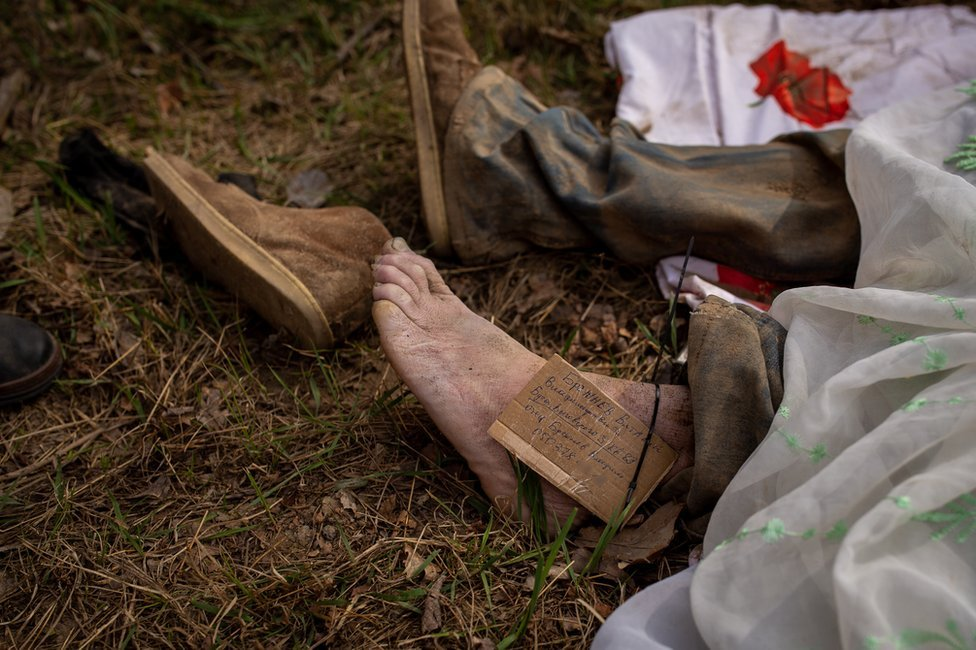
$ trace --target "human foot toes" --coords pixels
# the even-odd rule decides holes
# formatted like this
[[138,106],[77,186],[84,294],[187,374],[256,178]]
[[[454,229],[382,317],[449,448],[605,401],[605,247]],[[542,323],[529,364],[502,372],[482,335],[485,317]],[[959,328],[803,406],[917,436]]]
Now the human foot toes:
[[[447,438],[470,465],[492,502],[506,513],[514,513],[518,486],[507,452],[487,433],[490,425],[546,362],[484,319],[472,312],[450,291],[430,260],[413,253],[400,237],[387,242],[374,268],[373,313],[384,351],[401,379],[406,383]],[[692,464],[694,448],[688,387],[663,385],[655,432],[680,455],[666,479]],[[650,422],[655,400],[653,385],[585,373],[586,377],[644,422]],[[550,527],[562,525],[577,502],[543,481],[543,496],[550,515]]]
[[[384,253],[374,265],[373,316],[379,330],[382,346],[393,367],[427,411],[437,426],[469,464],[492,503],[508,515],[515,512],[518,483],[506,450],[489,436],[488,427],[545,362],[499,329],[471,311],[453,294],[429,260],[410,251],[403,240],[397,239],[384,246]],[[543,494],[551,525],[562,524],[577,503],[549,484],[543,484]]]

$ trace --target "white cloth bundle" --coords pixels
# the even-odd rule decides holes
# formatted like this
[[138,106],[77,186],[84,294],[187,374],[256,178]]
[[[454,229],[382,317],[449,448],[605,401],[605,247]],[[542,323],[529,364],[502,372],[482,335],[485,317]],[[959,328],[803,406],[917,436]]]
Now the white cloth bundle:
[[767,436],[733,480],[714,511],[704,545],[704,558],[696,568],[642,590],[610,617],[595,639],[595,649],[655,648],[809,648],[832,649],[972,648],[976,642],[976,197],[976,172],[961,172],[943,161],[966,136],[976,133],[976,99],[951,87],[877,111],[856,127],[847,146],[847,180],[861,223],[862,250],[855,288],[811,287],[786,291],[775,300],[769,313],[788,327],[784,369],[784,400]]
[[771,6],[748,7],[734,5],[687,7],[647,12],[613,23],[605,39],[605,52],[611,64],[620,72],[622,84],[616,110],[617,116],[635,125],[647,140],[668,144],[727,145],[763,144],[781,133],[813,129],[784,112],[771,96],[755,107],[757,78],[748,65],[782,39],[790,50],[809,57],[811,65],[832,69],[852,92],[848,116],[822,128],[849,128],[884,106],[935,90],[962,79],[976,77],[976,15],[969,7],[937,5],[880,11],[846,11],[838,13],[815,13],[784,10]]

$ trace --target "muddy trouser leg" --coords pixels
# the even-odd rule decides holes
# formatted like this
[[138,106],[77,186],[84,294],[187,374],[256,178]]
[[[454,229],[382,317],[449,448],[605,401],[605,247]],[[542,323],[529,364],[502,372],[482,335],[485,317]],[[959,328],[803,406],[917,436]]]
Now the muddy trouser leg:
[[783,396],[782,367],[786,329],[769,315],[747,306],[731,304],[715,296],[710,296],[690,316],[688,343],[688,378],[691,396],[695,446],[693,466],[679,473],[657,491],[658,500],[675,499],[686,503],[686,524],[691,531],[703,535],[713,508],[735,474],[766,435]]
[[650,265],[663,256],[683,253],[691,235],[695,236],[695,254],[770,280],[803,282],[851,280],[856,268],[859,250],[859,226],[844,178],[844,150],[849,130],[791,134],[764,145],[739,147],[669,146],[645,142],[627,123],[616,120],[608,137],[601,134],[579,111],[566,108],[547,109],[518,83],[494,67],[487,67],[467,86],[452,115],[445,143],[444,186],[452,244],[461,259],[468,262],[502,259],[533,248],[604,250],[627,262]]

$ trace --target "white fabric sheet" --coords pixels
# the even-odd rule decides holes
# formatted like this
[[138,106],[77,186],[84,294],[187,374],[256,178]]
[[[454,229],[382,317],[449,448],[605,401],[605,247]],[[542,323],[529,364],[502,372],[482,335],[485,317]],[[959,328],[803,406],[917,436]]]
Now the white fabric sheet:
[[733,145],[760,144],[786,132],[814,129],[785,113],[771,96],[754,108],[757,78],[748,65],[783,38],[790,50],[808,56],[813,67],[828,66],[852,92],[848,117],[822,128],[849,128],[882,107],[944,87],[958,79],[976,77],[976,15],[969,7],[939,5],[877,11],[815,13],[784,10],[771,6],[748,7],[733,5],[688,7],[647,12],[613,23],[605,39],[605,52],[612,66],[617,68],[623,81],[616,109],[617,116],[633,124],[647,140],[668,144]]
[[[976,172],[961,173],[943,161],[965,137],[976,132],[976,100],[951,88],[879,111],[856,128],[847,146],[847,179],[861,222],[862,252],[855,288],[813,287],[787,291],[774,301],[770,313],[788,327],[784,369],[784,400],[766,438],[736,476],[715,509],[705,541],[705,556],[690,577],[690,591],[662,582],[637,594],[609,619],[595,639],[594,648],[696,648],[703,639],[709,648],[939,649],[976,647],[976,220]],[[675,620],[695,619],[683,637],[675,637],[674,626],[656,630],[663,602]]]
[[[767,311],[770,305],[757,299],[747,287],[736,283],[734,279],[725,283],[728,289],[717,286],[723,282],[722,269],[732,269],[705,259],[689,256],[683,280],[682,271],[685,261],[684,256],[669,256],[658,261],[655,267],[655,279],[661,296],[668,299],[678,290],[678,301],[686,304],[692,309],[697,309],[708,295],[718,296],[730,303],[746,305],[762,311]],[[743,274],[735,273],[747,281],[760,282]],[[775,287],[771,283],[767,283],[771,290]]]

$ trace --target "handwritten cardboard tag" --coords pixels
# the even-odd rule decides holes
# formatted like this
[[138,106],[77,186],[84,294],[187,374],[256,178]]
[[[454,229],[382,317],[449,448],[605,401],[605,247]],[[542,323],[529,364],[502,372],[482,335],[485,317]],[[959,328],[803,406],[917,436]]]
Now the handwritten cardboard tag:
[[[644,444],[648,426],[603,392],[559,356],[555,354],[505,409],[489,430],[490,435],[517,458],[545,479],[605,521],[609,521],[622,506]],[[655,434],[651,440],[634,495],[634,502],[637,506],[648,497],[676,460],[677,454]]]

